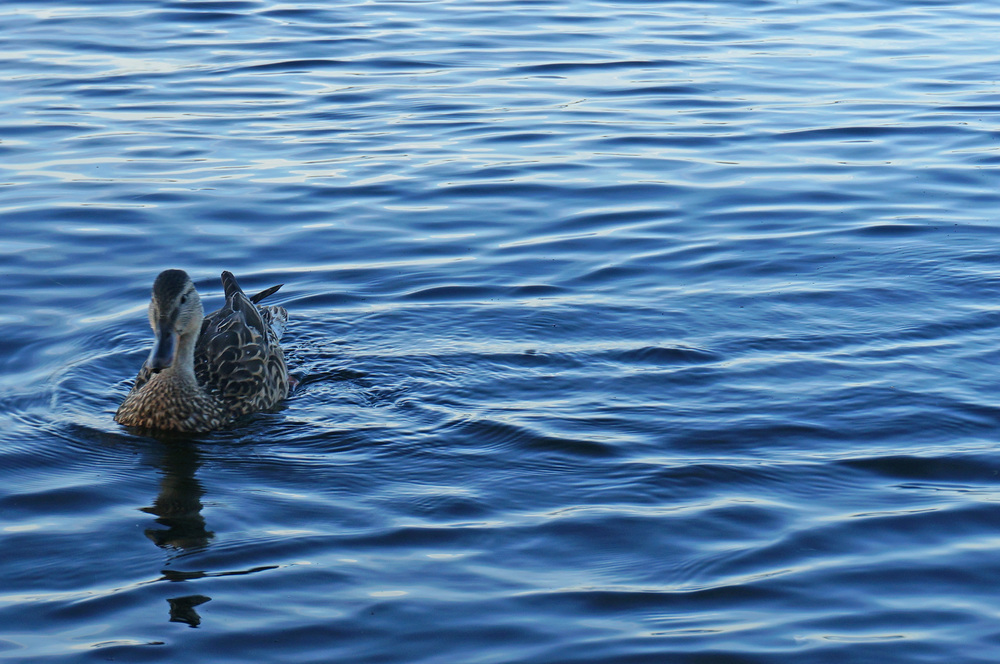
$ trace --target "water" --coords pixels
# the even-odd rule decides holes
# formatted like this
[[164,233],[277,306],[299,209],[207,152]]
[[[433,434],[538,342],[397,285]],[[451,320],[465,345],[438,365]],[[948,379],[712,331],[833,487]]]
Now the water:
[[[1000,13],[991,3],[514,0],[321,3],[11,1],[0,6],[2,96],[0,159],[0,659],[19,662],[126,661],[492,663],[996,662],[1000,657],[1000,467],[997,390],[1000,97],[995,39]],[[132,436],[111,419],[152,342],[144,313],[154,275],[171,266],[188,270],[210,309],[220,302],[219,272],[234,270],[248,291],[285,283],[275,300],[291,312],[286,355],[303,384],[280,411],[189,441]]]

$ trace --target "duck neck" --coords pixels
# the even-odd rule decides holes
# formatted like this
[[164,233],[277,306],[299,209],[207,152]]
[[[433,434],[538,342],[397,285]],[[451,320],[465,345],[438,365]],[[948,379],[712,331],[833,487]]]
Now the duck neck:
[[194,352],[196,340],[196,335],[183,335],[178,338],[174,361],[161,373],[170,380],[193,385],[197,385],[194,369]]

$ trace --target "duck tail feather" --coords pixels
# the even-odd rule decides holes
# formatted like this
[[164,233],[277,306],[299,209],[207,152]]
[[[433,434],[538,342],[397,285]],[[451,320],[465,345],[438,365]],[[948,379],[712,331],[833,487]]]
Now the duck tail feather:
[[279,290],[284,284],[278,284],[262,291],[250,297],[251,302],[258,303],[265,298],[273,294]]

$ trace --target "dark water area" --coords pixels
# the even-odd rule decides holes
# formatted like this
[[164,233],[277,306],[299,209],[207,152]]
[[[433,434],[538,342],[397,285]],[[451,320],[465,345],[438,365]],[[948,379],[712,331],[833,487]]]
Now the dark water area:
[[[75,2],[37,0],[0,4],[0,660],[17,662],[574,663],[997,662],[1000,658],[1000,427],[997,333],[1000,328],[1000,83],[1000,9],[989,3],[495,0],[284,4],[263,0]],[[249,292],[284,282],[274,301],[290,311],[285,353],[301,385],[282,407],[227,430],[181,439],[136,435],[111,420],[152,343],[145,310],[155,274],[173,266],[191,273],[210,311],[221,303],[220,271],[233,270]]]

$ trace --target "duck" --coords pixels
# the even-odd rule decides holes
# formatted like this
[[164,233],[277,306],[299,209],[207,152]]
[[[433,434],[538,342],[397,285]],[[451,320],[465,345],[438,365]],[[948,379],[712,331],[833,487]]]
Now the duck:
[[276,292],[283,284],[276,285],[248,298],[231,272],[223,270],[221,277],[226,303],[217,311],[205,315],[200,296],[185,270],[169,269],[158,274],[153,284],[148,316],[154,335],[154,345],[129,392],[117,410],[113,420],[127,427],[183,433],[207,432],[226,427],[245,415],[273,408],[289,395],[289,377],[283,351],[279,342],[287,323],[288,313],[284,307],[260,305],[260,301]]

